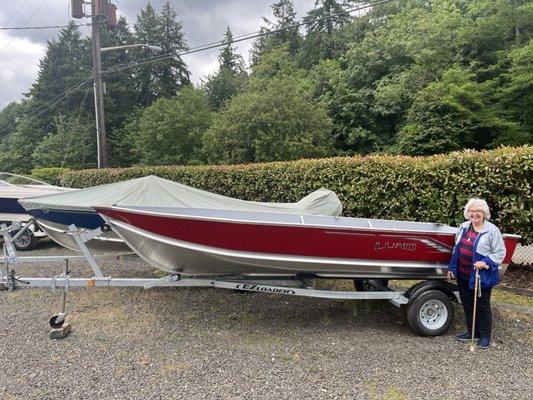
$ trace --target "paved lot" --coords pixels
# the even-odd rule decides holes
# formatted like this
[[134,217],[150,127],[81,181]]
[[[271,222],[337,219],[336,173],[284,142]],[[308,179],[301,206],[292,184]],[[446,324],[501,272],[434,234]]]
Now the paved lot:
[[[59,295],[48,290],[20,290],[14,293],[0,292],[0,399],[44,399],[65,397],[71,399],[286,399],[530,399],[533,392],[533,333],[530,321],[512,311],[495,311],[494,346],[488,351],[468,352],[468,346],[455,341],[452,335],[464,329],[462,312],[458,311],[453,329],[443,337],[423,338],[415,336],[403,322],[401,312],[387,302],[353,302],[299,298],[255,293],[246,294],[212,289],[112,289],[74,290],[68,293],[68,318],[74,330],[68,338],[58,341],[48,339],[48,318],[57,311]],[[150,276],[155,272],[140,261],[104,262],[105,271],[115,276]],[[61,268],[48,265],[18,268],[19,275],[57,273]],[[32,254],[65,254],[64,250],[48,244]],[[86,274],[87,268],[81,264],[73,264],[74,275]]]

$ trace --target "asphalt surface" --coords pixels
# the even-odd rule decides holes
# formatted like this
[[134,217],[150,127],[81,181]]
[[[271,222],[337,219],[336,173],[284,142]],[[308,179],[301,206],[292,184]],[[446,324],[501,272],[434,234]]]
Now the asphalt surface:
[[[55,341],[48,338],[48,318],[59,310],[59,292],[42,289],[19,290],[15,292],[0,292],[0,399],[259,399],[531,399],[533,392],[533,338],[531,321],[514,312],[495,310],[493,347],[471,353],[468,346],[454,340],[454,335],[464,330],[463,313],[458,307],[453,328],[443,336],[430,338],[416,337],[403,321],[401,310],[384,301],[353,302],[302,298],[256,293],[245,293],[209,288],[170,289],[105,288],[70,290],[67,299],[67,312],[73,331],[67,338]],[[101,262],[106,274],[115,276],[153,277],[154,270],[137,259]],[[17,275],[51,276],[61,272],[60,265],[40,264],[17,267]],[[66,250],[46,244],[30,255],[65,254]],[[87,276],[89,269],[81,263],[72,263],[73,275]]]

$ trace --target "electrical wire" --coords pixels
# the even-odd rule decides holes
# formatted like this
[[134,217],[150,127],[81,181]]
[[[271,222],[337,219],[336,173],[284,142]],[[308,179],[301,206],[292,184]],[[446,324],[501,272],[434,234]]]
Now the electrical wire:
[[[52,29],[57,29],[69,27],[69,25],[53,25],[49,26],[43,26],[23,27],[0,27],[0,30],[31,30]],[[90,23],[86,23],[88,24],[73,24],[76,26],[89,26],[93,25]]]
[[[31,15],[26,21],[23,25],[24,28],[36,14],[39,10],[44,4],[47,0],[42,0],[42,1],[39,5]],[[0,50],[0,52],[4,50],[14,39],[13,37],[10,41],[3,46]]]
[[[60,167],[60,171],[62,170],[66,162],[67,157],[70,155],[70,150],[72,146],[72,144],[74,140],[74,135],[72,131],[68,142],[64,150],[64,153],[62,161]],[[84,97],[81,102],[78,111],[77,120],[77,124],[79,124],[81,119],[81,116],[89,93],[92,85],[88,85],[87,89],[86,89]],[[57,186],[57,181],[59,178],[59,173],[56,178],[56,183],[55,183]]]
[[219,41],[193,47],[183,52],[173,53],[169,53],[153,57],[145,61],[136,63],[126,64],[119,64],[105,69],[101,72],[105,74],[122,71],[123,70],[161,61],[172,58],[208,50],[227,45],[274,34],[280,32],[301,27],[301,26],[310,25],[320,21],[326,20],[336,16],[347,14],[385,4],[398,0],[384,0],[379,2],[327,15],[327,16],[305,21],[302,21],[289,26],[272,30],[268,30],[258,31],[248,35],[241,35],[234,38],[231,42]]
[[[293,29],[331,18],[335,16],[347,14],[385,4],[390,3],[397,0],[384,0],[379,2],[347,10],[311,20],[303,21],[286,27],[273,30],[266,30],[260,31],[247,35],[239,35],[230,42],[222,41],[214,42],[193,47],[186,51],[178,53],[170,53],[154,57],[146,61],[142,62],[123,65],[118,65],[110,67],[102,71],[102,74],[107,74],[156,62],[171,58],[195,53],[243,41],[274,34],[286,30]],[[37,117],[50,109],[73,92],[77,90],[86,83],[92,80],[93,75],[68,89],[54,98],[49,106],[41,110],[36,116]],[[9,133],[0,137],[1,140],[10,135]],[[4,132],[10,128],[5,128],[0,134]],[[47,0],[43,0],[42,5]]]
[[[93,74],[89,77],[79,82],[67,89],[63,92],[57,95],[51,100],[51,104],[46,105],[41,107],[36,110],[32,110],[32,112],[38,112],[33,116],[38,117],[46,112],[72,93],[76,91],[81,87],[82,87],[93,79]],[[4,139],[14,132],[10,132],[6,134],[1,136],[0,135],[0,140]],[[11,128],[6,128],[0,132],[0,134],[5,132]]]
[[10,25],[9,24],[15,17],[20,11],[27,3],[30,0],[25,0],[18,8],[12,16],[7,22],[6,25]]

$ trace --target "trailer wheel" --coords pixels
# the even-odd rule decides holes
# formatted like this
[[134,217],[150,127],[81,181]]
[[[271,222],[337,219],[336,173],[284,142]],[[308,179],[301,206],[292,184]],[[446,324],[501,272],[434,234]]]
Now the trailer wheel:
[[407,306],[407,320],[409,325],[415,333],[421,336],[437,336],[447,331],[452,323],[454,316],[454,310],[452,301],[447,295],[439,290],[429,290],[422,293],[412,300]]
[[37,240],[33,233],[33,232],[28,229],[20,235],[14,243],[13,243],[16,249],[20,251],[29,251],[34,249],[37,245]]

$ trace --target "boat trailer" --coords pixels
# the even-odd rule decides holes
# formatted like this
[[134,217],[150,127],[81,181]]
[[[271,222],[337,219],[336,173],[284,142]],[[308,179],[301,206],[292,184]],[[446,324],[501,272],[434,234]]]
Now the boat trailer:
[[[453,321],[454,313],[453,302],[458,300],[457,289],[455,285],[443,280],[431,280],[419,282],[405,291],[398,291],[390,288],[380,280],[365,279],[364,285],[354,279],[354,284],[359,287],[359,291],[340,291],[315,289],[313,283],[316,276],[230,276],[207,278],[184,278],[179,274],[171,274],[161,278],[115,278],[103,275],[96,260],[111,257],[116,259],[117,255],[105,255],[93,256],[85,244],[89,240],[103,233],[101,227],[91,231],[79,230],[72,224],[64,234],[72,235],[81,251],[82,255],[48,256],[18,256],[13,243],[19,235],[29,228],[31,221],[23,226],[16,223],[8,227],[4,224],[0,225],[0,233],[3,238],[3,255],[0,259],[0,263],[4,265],[0,274],[0,290],[13,291],[20,288],[45,287],[60,291],[60,312],[50,318],[49,323],[51,327],[50,338],[63,338],[69,334],[71,327],[66,321],[66,295],[70,288],[139,287],[147,289],[159,287],[210,287],[247,292],[254,292],[331,299],[354,300],[387,300],[397,307],[406,306],[406,320],[415,333],[422,336],[437,336],[447,331]],[[18,277],[13,267],[19,263],[41,263],[54,262],[63,263],[62,273],[51,277]],[[69,265],[69,261],[85,261],[91,268],[94,275],[90,277],[71,277]],[[18,233],[14,236],[10,236],[13,231]]]

